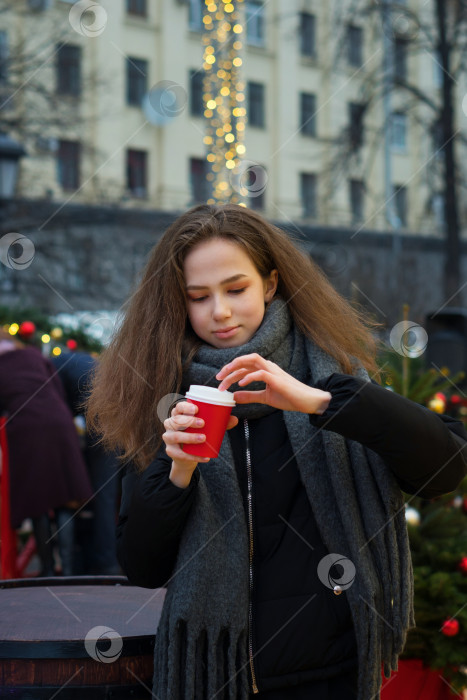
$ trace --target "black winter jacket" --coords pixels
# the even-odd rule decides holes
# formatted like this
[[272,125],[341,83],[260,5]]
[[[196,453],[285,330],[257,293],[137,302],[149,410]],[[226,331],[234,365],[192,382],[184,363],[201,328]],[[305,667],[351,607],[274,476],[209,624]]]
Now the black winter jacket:
[[[337,596],[317,579],[317,564],[328,551],[323,543],[299,474],[281,411],[276,410],[264,417],[248,421],[252,469],[254,557],[253,568],[253,640],[254,670],[259,691],[303,684],[311,693],[319,679],[341,676],[356,668],[357,652],[350,611],[345,592]],[[334,374],[315,385],[333,395],[328,408],[321,416],[310,415],[310,422],[317,427],[334,431],[378,453],[392,471],[403,491],[430,499],[455,489],[467,471],[467,434],[462,424],[447,416],[436,414],[375,384],[342,374]],[[179,541],[196,491],[199,475],[196,469],[188,487],[182,490],[169,480],[171,461],[162,448],[150,466],[139,476],[132,472],[123,478],[121,511],[117,528],[118,554],[121,566],[133,584],[150,588],[167,586],[174,571]],[[246,505],[245,420],[228,432],[239,483]]]

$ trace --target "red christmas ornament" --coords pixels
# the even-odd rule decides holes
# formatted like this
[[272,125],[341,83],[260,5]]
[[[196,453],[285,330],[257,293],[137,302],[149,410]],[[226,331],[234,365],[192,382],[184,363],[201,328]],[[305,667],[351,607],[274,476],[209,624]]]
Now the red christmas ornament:
[[437,392],[436,394],[435,392],[435,398],[443,401],[446,402],[446,398],[445,394],[441,392]]
[[441,630],[444,635],[449,637],[456,636],[459,631],[459,624],[458,620],[454,619],[449,619],[444,621]]
[[467,514],[467,497],[464,497],[463,502],[462,509],[465,514]]
[[460,561],[458,565],[458,568],[461,573],[466,576],[467,576],[467,557],[463,557]]
[[18,335],[23,338],[29,338],[34,335],[35,331],[36,331],[36,327],[34,323],[30,321],[24,321],[19,325]]
[[78,345],[77,341],[73,339],[70,339],[66,341],[66,343],[67,347],[71,350],[76,350],[76,349]]
[[454,395],[450,397],[450,402],[453,404],[460,404],[462,401],[461,397],[457,395]]

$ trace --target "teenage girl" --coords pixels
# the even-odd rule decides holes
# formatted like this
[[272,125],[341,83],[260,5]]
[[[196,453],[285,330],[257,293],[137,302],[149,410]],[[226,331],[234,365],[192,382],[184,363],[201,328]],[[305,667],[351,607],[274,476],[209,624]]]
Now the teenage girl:
[[[461,424],[384,389],[376,383],[375,344],[368,322],[335,291],[316,265],[292,243],[288,236],[246,207],[199,205],[176,219],[153,250],[119,330],[98,367],[88,414],[110,448],[119,448],[130,463],[125,477],[117,536],[119,562],[133,585],[168,588],[156,638],[153,694],[161,700],[261,697],[265,700],[374,700],[379,697],[382,666],[387,677],[396,667],[408,628],[414,625],[412,575],[401,490],[430,499],[455,489],[466,472],[467,436]],[[192,383],[233,391],[236,404],[218,458],[210,460],[185,454],[183,444],[204,442],[203,424],[195,406],[181,399],[160,420],[161,399],[183,395]],[[197,433],[183,432],[190,425]]]

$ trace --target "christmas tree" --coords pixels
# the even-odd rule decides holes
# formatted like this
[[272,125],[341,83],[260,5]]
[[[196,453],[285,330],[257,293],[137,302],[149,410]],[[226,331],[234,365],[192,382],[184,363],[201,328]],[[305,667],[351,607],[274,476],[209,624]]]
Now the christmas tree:
[[21,342],[34,345],[42,349],[44,354],[59,355],[63,351],[72,351],[78,349],[98,355],[102,349],[102,344],[87,331],[85,327],[71,328],[63,327],[52,318],[33,308],[12,308],[0,306],[0,326],[12,336],[16,336]]
[[[414,573],[416,627],[409,632],[402,659],[421,659],[423,664],[440,673],[456,694],[467,689],[467,477],[455,492],[429,501],[410,495],[406,496],[406,514]],[[451,377],[448,367],[439,371],[425,368],[421,357],[412,358],[388,350],[381,355],[382,377],[386,387],[426,406],[436,412],[450,415],[463,422],[467,423],[467,399],[457,384],[464,379],[463,372]]]

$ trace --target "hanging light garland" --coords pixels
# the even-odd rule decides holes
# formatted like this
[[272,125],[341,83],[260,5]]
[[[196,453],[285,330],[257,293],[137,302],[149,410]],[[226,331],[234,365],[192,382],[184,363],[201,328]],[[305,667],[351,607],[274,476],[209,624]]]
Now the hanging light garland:
[[241,74],[244,25],[243,16],[243,0],[206,0],[203,19],[204,27],[203,43],[204,47],[203,64],[205,75],[203,86],[206,124],[206,134],[203,141],[207,147],[207,159],[209,166],[207,177],[212,189],[208,204],[232,202],[242,204],[241,188],[235,186],[241,160],[245,153],[244,137],[246,117],[245,96],[245,85]]

